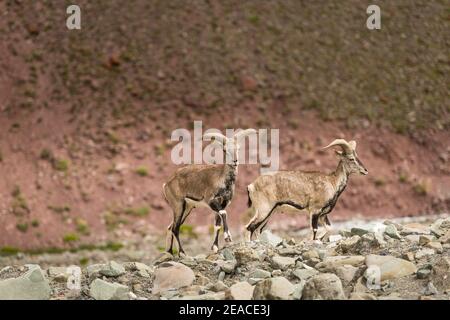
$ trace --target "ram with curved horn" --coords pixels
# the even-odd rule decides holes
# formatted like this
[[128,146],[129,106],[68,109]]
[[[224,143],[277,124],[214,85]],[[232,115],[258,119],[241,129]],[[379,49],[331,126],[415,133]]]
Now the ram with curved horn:
[[173,222],[168,226],[167,248],[168,252],[173,253],[174,238],[177,242],[180,254],[184,252],[180,242],[179,236],[180,228],[193,209],[197,207],[208,207],[215,213],[214,236],[214,241],[212,246],[212,250],[217,251],[220,231],[223,225],[224,237],[225,241],[231,242],[232,238],[228,228],[226,207],[230,204],[233,197],[238,168],[238,158],[241,139],[246,136],[257,133],[255,129],[246,129],[238,132],[232,137],[228,138],[220,133],[207,133],[203,135],[203,140],[210,140],[214,138],[214,144],[220,144],[223,149],[225,160],[222,164],[202,164],[188,165],[177,170],[168,180],[163,186],[163,191],[165,199],[173,211]]
[[330,224],[328,215],[333,209],[338,198],[345,188],[350,174],[355,173],[365,175],[369,173],[356,154],[356,142],[342,139],[336,139],[324,148],[338,147],[342,150],[335,150],[340,160],[336,169],[328,174],[317,172],[293,171],[280,171],[273,174],[259,176],[253,183],[248,186],[249,206],[249,212],[253,217],[247,225],[248,236],[250,241],[255,231],[258,235],[266,225],[270,216],[277,207],[284,206],[299,210],[306,210],[309,214],[313,240],[315,241],[319,223],[325,227],[326,231],[322,238],[328,233]]

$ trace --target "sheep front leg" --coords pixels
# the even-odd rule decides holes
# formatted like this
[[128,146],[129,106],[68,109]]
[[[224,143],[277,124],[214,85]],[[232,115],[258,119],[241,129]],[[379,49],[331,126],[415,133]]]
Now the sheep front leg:
[[222,223],[222,218],[220,214],[216,212],[215,211],[215,216],[214,235],[214,241],[212,246],[211,249],[215,253],[219,252],[218,251],[218,248],[219,236]]
[[229,231],[227,223],[227,214],[226,210],[220,210],[219,213],[222,219],[222,221],[224,229],[224,240],[227,242],[232,242],[232,239],[231,234]]
[[312,240],[316,240],[316,236],[318,229],[319,214],[317,213],[312,213],[314,214],[310,214],[310,225],[312,232]]

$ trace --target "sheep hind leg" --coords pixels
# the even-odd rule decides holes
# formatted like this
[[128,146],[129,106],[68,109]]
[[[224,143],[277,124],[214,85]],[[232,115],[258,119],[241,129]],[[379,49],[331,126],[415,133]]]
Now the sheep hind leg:
[[267,210],[261,210],[255,209],[256,213],[255,215],[250,222],[246,227],[246,228],[250,233],[250,242],[255,231],[258,237],[262,226],[263,227],[265,227],[269,218],[273,211],[274,211],[275,207],[274,207]]
[[219,213],[215,212],[215,216],[214,235],[214,240],[211,250],[216,253],[218,252],[219,238],[220,231],[222,223],[222,217]]
[[317,237],[322,241],[323,241],[327,238],[326,237],[330,235],[331,231],[331,224],[327,215],[323,215],[325,216],[320,216],[319,221],[320,225],[321,225],[325,228],[325,232],[321,236]]
[[168,226],[167,230],[168,228],[166,239],[166,252],[167,252],[173,255],[173,245],[174,235],[172,229],[173,223],[172,223]]

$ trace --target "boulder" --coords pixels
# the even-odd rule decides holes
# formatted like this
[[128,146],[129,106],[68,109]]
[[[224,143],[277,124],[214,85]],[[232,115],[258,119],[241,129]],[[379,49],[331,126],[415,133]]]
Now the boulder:
[[414,274],[417,270],[415,264],[406,260],[398,258],[391,256],[382,256],[370,254],[366,258],[366,263],[367,267],[372,267],[372,270],[377,270],[379,276],[381,281],[399,278],[412,274]]
[[218,266],[219,266],[221,270],[228,274],[233,273],[237,265],[237,264],[236,260],[229,260],[225,261],[221,260],[217,260],[216,262]]
[[177,289],[182,287],[189,286],[194,282],[195,276],[194,272],[188,267],[182,264],[175,262],[164,262],[159,265],[158,269],[154,272],[154,277],[152,293],[157,294],[170,289]]
[[236,259],[238,265],[243,265],[249,263],[253,261],[259,261],[260,258],[257,252],[248,246],[242,245],[237,248],[234,252]]
[[124,267],[120,264],[114,261],[111,261],[106,264],[102,265],[102,268],[100,268],[99,273],[102,275],[109,277],[117,277],[121,275],[125,274],[126,271]]
[[294,266],[296,261],[294,258],[281,256],[274,256],[272,259],[272,266],[277,269],[284,270],[288,269],[290,267]]
[[294,291],[294,285],[287,280],[286,278],[282,277],[277,277],[263,280],[256,284],[253,294],[253,300],[287,300]]
[[305,285],[302,295],[302,300],[341,300],[346,299],[343,289],[341,281],[335,274],[329,273],[323,273],[315,276],[310,279]]
[[306,282],[304,281],[302,281],[294,285],[294,290],[292,294],[291,293],[291,298],[294,300],[301,300],[304,287],[304,286]]
[[310,268],[312,269],[297,269],[292,272],[293,275],[299,279],[303,281],[307,281],[310,278],[318,274],[319,273],[317,270]]
[[358,271],[360,269],[351,265],[342,265],[335,268],[335,274],[339,277],[343,285],[346,286],[350,284],[354,279]]
[[51,289],[43,271],[39,266],[35,265],[19,277],[2,280],[0,282],[0,300],[48,300],[50,297]]
[[450,257],[446,256],[442,256],[433,264],[432,269],[432,273],[431,278],[434,284],[439,290],[443,291],[448,290],[450,291]]
[[104,267],[104,264],[95,264],[87,266],[86,270],[89,278],[94,277],[95,277],[99,275],[100,269],[101,271]]
[[433,241],[434,237],[430,235],[420,235],[419,238],[419,244],[423,246],[427,244],[432,241]]
[[424,225],[417,223],[411,223],[403,226],[402,230],[400,231],[401,235],[425,235],[430,234],[430,228]]
[[352,252],[352,251],[356,251],[358,244],[358,243],[361,238],[360,236],[356,235],[355,235],[351,237],[343,240],[339,243],[339,245],[343,253]]
[[437,241],[431,241],[426,244],[425,247],[432,249],[439,254],[443,252],[443,247],[441,243]]
[[368,233],[372,231],[368,230],[362,228],[354,227],[355,228],[351,228],[351,235],[354,235],[363,236],[363,235]]
[[443,219],[442,218],[435,221],[430,227],[431,232],[435,235],[435,236],[440,237],[444,236],[450,229],[450,216],[449,218]]
[[262,279],[269,278],[271,277],[271,273],[268,271],[260,269],[257,268],[250,272],[249,277],[252,278],[258,278]]
[[95,279],[91,284],[89,294],[93,299],[98,300],[129,300],[130,298],[129,294],[130,290],[127,286],[117,283],[112,283],[105,281],[101,279]]
[[317,250],[312,249],[307,251],[302,254],[302,258],[305,260],[314,259],[320,259],[319,254]]
[[253,296],[254,287],[247,282],[243,281],[232,285],[229,289],[226,290],[225,295],[225,299],[228,300],[251,300]]
[[415,253],[415,259],[418,260],[434,255],[435,253],[434,249],[428,248],[424,248],[419,250]]
[[358,255],[356,256],[334,256],[326,257],[323,262],[318,263],[315,267],[317,269],[323,272],[332,272],[337,267],[345,265],[350,265],[356,267],[360,266],[364,264],[365,258],[366,257]]
[[388,236],[394,239],[401,239],[401,237],[396,227],[392,224],[388,224],[385,229],[384,233]]

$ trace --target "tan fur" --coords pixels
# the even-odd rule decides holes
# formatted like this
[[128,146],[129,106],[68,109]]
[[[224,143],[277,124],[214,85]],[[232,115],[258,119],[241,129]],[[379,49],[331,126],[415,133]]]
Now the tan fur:
[[338,196],[342,192],[346,185],[349,174],[358,172],[362,174],[367,174],[367,171],[357,157],[355,149],[357,143],[353,141],[348,143],[344,140],[338,139],[328,146],[342,146],[343,152],[338,154],[341,159],[336,170],[329,174],[318,172],[290,171],[280,171],[270,175],[263,175],[259,177],[251,184],[248,187],[249,196],[252,204],[249,210],[253,213],[253,217],[245,228],[250,232],[249,237],[250,239],[253,232],[259,233],[275,209],[280,206],[288,206],[297,210],[307,210],[311,220],[311,227],[314,233],[313,238],[318,227],[313,228],[313,219],[316,218],[320,224],[326,226],[325,220],[327,215],[333,208]]
[[226,219],[227,214],[225,209],[231,201],[235,186],[235,181],[237,174],[239,144],[238,139],[255,132],[254,128],[238,132],[232,139],[227,138],[219,133],[204,134],[204,138],[215,138],[214,143],[221,143],[224,153],[231,160],[232,164],[192,165],[188,165],[177,170],[168,180],[163,186],[163,193],[167,202],[173,210],[173,221],[168,227],[167,246],[167,250],[172,253],[172,248],[175,236],[180,253],[184,253],[179,240],[179,229],[194,208],[202,206],[210,208],[215,211],[215,238],[212,249],[217,251],[218,245],[218,237],[222,224],[226,241],[231,241],[231,236],[228,230]]

